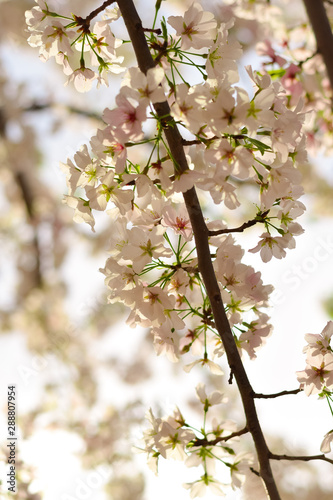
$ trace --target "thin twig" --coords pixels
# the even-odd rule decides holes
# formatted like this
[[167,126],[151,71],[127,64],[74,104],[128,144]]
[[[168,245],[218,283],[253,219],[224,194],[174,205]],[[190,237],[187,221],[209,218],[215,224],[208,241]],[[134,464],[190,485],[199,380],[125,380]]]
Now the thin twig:
[[115,3],[115,0],[105,0],[103,4],[90,13],[86,18],[82,18],[74,15],[74,18],[78,26],[81,26],[80,31],[87,34],[90,33],[90,24],[91,20],[104,10],[107,7],[113,3]]
[[328,458],[323,454],[319,455],[305,456],[299,456],[279,455],[274,454],[270,453],[270,459],[277,460],[299,461],[301,461],[322,460],[332,464],[333,464],[333,459]]
[[259,221],[255,219],[254,219],[247,222],[236,228],[215,230],[209,230],[209,236],[216,236],[222,234],[230,233],[235,232],[243,232],[245,229],[250,227],[254,225],[258,222],[265,222],[263,221]]
[[211,236],[216,236],[222,234],[230,233],[235,232],[242,232],[246,229],[256,224],[257,223],[264,223],[269,210],[249,221],[244,223],[240,226],[236,228],[215,230],[215,231],[212,230],[208,231],[208,235]]
[[298,389],[287,391],[287,390],[279,392],[280,393],[270,394],[262,394],[254,393],[253,396],[254,398],[261,399],[265,399],[276,398],[281,396],[299,394],[297,393],[302,392],[302,389],[298,388]]
[[197,447],[198,446],[208,447],[209,446],[214,446],[220,443],[221,442],[226,442],[231,439],[245,434],[249,432],[248,428],[244,426],[244,428],[238,431],[236,431],[229,435],[224,437],[217,437],[216,439],[212,440],[202,439],[198,439],[194,441],[193,446]]
[[97,8],[93,11],[86,17],[86,21],[90,23],[91,20],[95,17],[107,7],[113,3],[115,3],[115,0],[105,0],[103,4],[99,7]]
[[[61,104],[61,108],[72,114],[76,114],[100,121],[103,121],[101,115],[96,112],[90,111],[72,106],[62,106]],[[46,109],[55,108],[59,107],[57,103],[41,103],[35,102],[22,109],[23,112],[36,112],[45,110]]]

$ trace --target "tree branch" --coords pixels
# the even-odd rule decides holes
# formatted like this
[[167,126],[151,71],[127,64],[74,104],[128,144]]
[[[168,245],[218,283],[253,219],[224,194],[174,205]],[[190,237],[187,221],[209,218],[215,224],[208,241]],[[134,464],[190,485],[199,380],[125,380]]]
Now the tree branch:
[[281,396],[297,394],[300,392],[302,392],[302,389],[298,388],[298,389],[287,391],[287,390],[279,392],[280,393],[270,394],[262,394],[254,393],[253,396],[254,398],[261,399],[265,399],[276,398]]
[[202,439],[198,439],[194,441],[193,446],[205,446],[203,447],[210,446],[214,446],[220,443],[221,442],[226,442],[231,439],[245,434],[249,432],[248,428],[244,426],[244,428],[229,435],[225,437],[217,437],[216,439],[212,440]]
[[213,236],[234,232],[242,232],[246,229],[250,227],[251,227],[257,223],[263,223],[265,222],[265,218],[269,211],[268,209],[267,211],[263,213],[255,218],[249,221],[244,223],[240,226],[236,228],[215,230],[211,230],[207,232],[209,236]]
[[[208,230],[201,209],[195,188],[190,188],[183,196],[192,225],[198,257],[198,265],[211,305],[217,329],[224,345],[229,365],[235,377],[241,396],[246,417],[247,427],[253,438],[257,452],[260,469],[260,476],[264,481],[270,500],[281,500],[273,476],[269,460],[270,453],[265,440],[258,418],[253,397],[253,391],[240,357],[224,308],[219,287],[216,278],[210,254],[208,239]],[[150,53],[142,28],[142,24],[132,0],[121,0],[118,4],[135,51],[140,70],[144,73],[156,65]],[[170,108],[167,101],[153,105],[158,117],[164,121],[165,125],[164,131],[172,156],[177,174],[181,174],[188,170],[188,166],[182,143],[183,139],[170,113]]]
[[318,52],[322,55],[327,71],[331,87],[333,90],[333,60],[332,56],[333,52],[333,36],[331,27],[328,19],[323,0],[303,0],[316,39]]
[[328,458],[323,454],[319,455],[305,456],[294,456],[282,455],[270,454],[270,458],[274,460],[278,460],[299,461],[305,461],[318,460],[322,460],[327,462],[333,464],[333,459]]
[[[82,109],[77,107],[67,105],[69,106],[61,106],[61,108],[66,110],[68,113],[77,114],[88,118],[97,120],[103,122],[101,115],[99,113]],[[45,109],[56,108],[59,106],[57,103],[51,103],[53,102],[45,103],[34,102],[27,106],[22,109],[23,112],[33,112],[44,111]]]

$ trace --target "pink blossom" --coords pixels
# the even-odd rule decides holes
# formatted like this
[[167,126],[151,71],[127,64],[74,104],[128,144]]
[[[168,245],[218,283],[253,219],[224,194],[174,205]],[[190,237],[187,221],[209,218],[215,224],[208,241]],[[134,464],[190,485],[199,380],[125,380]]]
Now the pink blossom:
[[333,440],[333,428],[332,430],[325,434],[324,438],[321,444],[320,451],[325,454],[330,453],[331,451],[331,444]]
[[325,354],[331,352],[330,341],[333,334],[333,321],[329,321],[321,333],[322,334],[306,334],[305,339],[309,344],[304,348],[304,352],[311,351],[311,356],[315,356],[321,354]]
[[168,206],[163,210],[162,214],[162,218],[161,222],[163,226],[172,228],[175,233],[182,236],[185,241],[190,241],[193,236],[192,228],[189,216],[185,207],[183,205],[180,210],[176,211],[172,206]]
[[182,38],[181,46],[183,50],[187,50],[192,47],[198,49],[209,46],[211,45],[212,41],[215,37],[217,23],[216,22],[213,13],[204,11],[199,3],[193,3],[185,13],[184,16],[170,16],[168,19],[168,23],[176,30],[176,34]]
[[269,63],[265,63],[267,64],[277,63],[282,68],[287,61],[276,53],[272,46],[271,42],[268,40],[263,41],[265,42],[259,42],[257,45],[257,53],[260,55],[267,55],[270,59]]
[[149,68],[146,75],[137,68],[133,68],[128,69],[129,77],[129,85],[132,92],[128,91],[131,96],[139,101],[144,102],[147,106],[150,102],[154,103],[159,102],[164,102],[166,98],[161,84],[165,77],[164,69],[160,67]]
[[94,229],[95,221],[93,216],[91,212],[91,209],[89,205],[89,201],[84,200],[80,198],[77,198],[73,196],[65,196],[64,201],[69,207],[74,208],[74,213],[73,220],[78,223],[87,222],[91,227],[92,231],[96,231]]
[[112,125],[113,129],[118,127],[125,132],[128,139],[137,140],[141,138],[143,134],[142,129],[142,124],[146,119],[146,104],[141,103],[135,107],[127,98],[124,92],[122,92],[117,95],[116,100],[117,108],[112,110],[106,109],[104,111],[103,118],[106,123]]
[[263,261],[266,262],[270,261],[273,256],[276,258],[280,259],[286,256],[285,248],[287,247],[287,242],[284,237],[278,236],[272,237],[267,231],[260,236],[261,239],[257,245],[257,246],[249,250],[250,252],[254,253],[260,251],[260,255]]
[[69,83],[73,82],[75,88],[78,92],[83,93],[88,92],[92,87],[92,82],[95,80],[96,76],[94,71],[88,68],[80,67],[73,72],[69,77],[65,85],[69,84]]
[[324,355],[320,354],[313,356],[308,354],[307,365],[304,371],[297,372],[297,378],[307,396],[320,393],[323,389],[325,387],[329,388],[333,386],[333,353],[328,353]]

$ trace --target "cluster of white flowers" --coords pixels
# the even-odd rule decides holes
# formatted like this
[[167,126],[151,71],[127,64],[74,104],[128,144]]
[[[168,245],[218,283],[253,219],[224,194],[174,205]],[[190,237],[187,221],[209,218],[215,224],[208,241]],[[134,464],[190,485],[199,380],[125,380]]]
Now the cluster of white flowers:
[[[181,194],[196,186],[203,198],[207,195],[217,204],[223,204],[229,211],[239,207],[241,187],[246,182],[256,207],[253,221],[266,225],[260,241],[250,252],[260,252],[263,261],[285,257],[287,248],[295,247],[295,236],[303,232],[296,220],[306,209],[299,199],[303,192],[297,163],[306,160],[305,139],[302,133],[304,118],[303,100],[291,103],[285,89],[268,74],[255,73],[249,66],[247,72],[253,84],[253,96],[236,84],[239,80],[237,61],[242,55],[240,44],[229,40],[230,22],[218,26],[214,16],[195,3],[181,16],[170,16],[167,23],[176,33],[170,34],[165,23],[162,36],[152,29],[146,36],[157,64],[144,75],[137,67],[128,70],[116,99],[116,109],[106,109],[103,116],[106,126],[91,139],[89,149],[86,145],[61,167],[66,174],[69,193],[65,200],[74,210],[74,221],[88,223],[94,231],[94,211],[108,211],[112,219],[109,257],[103,270],[110,293],[109,300],[122,302],[131,309],[127,322],[132,326],[151,327],[156,352],[166,354],[171,361],[179,361],[180,355],[190,352],[196,360],[185,366],[186,371],[199,364],[207,366],[214,374],[222,375],[222,371],[216,360],[224,351],[199,272],[191,224]],[[110,31],[110,22],[119,16],[115,13],[96,23],[91,31],[86,21],[74,16],[70,19],[50,12],[43,0],[35,0],[39,5],[26,14],[31,45],[40,47],[40,55],[45,60],[54,56],[79,91],[88,91],[94,78],[106,83],[105,70],[118,71],[120,61],[115,50],[120,43]],[[222,220],[209,223],[211,253],[226,312],[239,349],[253,358],[272,330],[265,312],[272,287],[263,285],[260,273],[241,262],[244,252],[228,232],[226,225]],[[152,429],[145,434],[145,449],[154,468],[159,456],[184,458],[192,464],[198,460],[203,461],[205,473],[200,480],[190,485],[192,496],[200,495],[207,485],[220,492],[219,484],[212,479],[208,464],[219,452],[206,447],[207,453],[189,450],[197,438],[179,413],[166,419],[156,419],[151,411],[149,417]],[[333,357],[325,332],[322,343],[312,339],[308,349],[308,367],[297,376],[308,395],[333,385]],[[194,137],[184,142],[189,168],[179,174],[162,129],[176,123]],[[165,123],[156,117],[153,105],[168,100],[173,121]],[[199,84],[189,85],[182,73],[183,63],[193,65],[202,79]],[[80,49],[80,67],[74,70],[69,64],[73,46]],[[267,45],[261,48],[280,66],[285,62]],[[85,58],[88,53],[92,65],[99,66],[98,75],[85,66]],[[146,132],[152,119],[156,119],[156,130],[148,139]],[[211,435],[220,436],[221,423],[216,423]],[[148,159],[140,163],[140,151],[143,146]],[[194,54],[203,64],[191,61]],[[242,469],[229,464],[232,472]]]
[[[64,73],[68,76],[67,83],[73,82],[77,91],[84,92],[91,90],[93,81],[97,80],[98,84],[108,85],[108,73],[119,73],[125,70],[121,65],[124,58],[116,55],[116,49],[123,43],[113,35],[109,24],[119,18],[119,12],[115,9],[108,9],[102,20],[95,23],[92,29],[84,20],[73,15],[69,17],[50,11],[47,3],[43,0],[35,0],[38,5],[31,10],[26,12],[26,23],[31,34],[27,42],[33,47],[38,47],[41,60],[46,61],[53,56],[57,63],[62,65]],[[89,67],[87,67],[86,58],[88,52],[90,58]],[[92,69],[97,66],[97,71]]]
[[[329,321],[323,330],[320,334],[305,334],[305,340],[309,343],[305,346],[304,351],[307,355],[306,360],[306,365],[305,370],[297,372],[297,377],[306,395],[318,394],[330,400],[333,392],[333,351],[331,345],[331,338],[333,334],[333,321]],[[331,450],[331,443],[333,440],[333,429],[326,434],[321,446],[322,453],[329,453]]]
[[[200,478],[193,482],[184,484],[185,488],[190,490],[191,498],[205,495],[207,487],[216,495],[224,497],[226,488],[231,485],[233,489],[239,488],[251,473],[250,467],[254,462],[253,458],[250,453],[236,453],[235,446],[238,440],[236,423],[230,420],[218,421],[214,416],[209,424],[207,417],[210,407],[227,402],[220,390],[207,395],[204,384],[200,383],[196,388],[197,396],[201,404],[205,417],[203,426],[199,431],[189,425],[178,408],[169,416],[161,418],[156,418],[151,408],[146,414],[149,426],[143,435],[142,441],[138,446],[139,451],[147,453],[149,466],[157,475],[159,457],[168,458],[184,461],[187,467],[202,467],[204,472]],[[216,461],[224,465],[230,473],[230,484],[222,483],[216,479]]]
[[[307,149],[312,152],[325,151],[330,154],[333,148],[331,106],[331,90],[324,62],[317,48],[317,44],[312,30],[308,28],[309,21],[306,15],[303,2],[294,2],[289,21],[285,22],[286,1],[282,0],[275,2],[239,0],[226,0],[225,2],[237,20],[246,19],[251,22],[253,31],[258,36],[257,53],[264,58],[263,67],[274,78],[278,78],[285,90],[291,106],[296,105],[299,99],[303,100],[306,117],[303,129],[307,137]],[[332,18],[333,6],[325,2],[328,18]]]

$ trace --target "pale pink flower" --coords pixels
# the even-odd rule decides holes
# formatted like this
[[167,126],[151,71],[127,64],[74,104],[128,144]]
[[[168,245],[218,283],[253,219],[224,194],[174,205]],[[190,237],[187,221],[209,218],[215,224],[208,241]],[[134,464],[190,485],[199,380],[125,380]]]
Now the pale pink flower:
[[169,322],[165,322],[157,327],[152,328],[152,333],[154,337],[154,347],[155,351],[158,356],[162,355],[166,355],[169,361],[174,362],[179,362],[179,352],[178,343],[176,339],[173,326]]
[[291,105],[296,104],[298,100],[302,95],[304,90],[302,84],[296,77],[300,73],[302,72],[301,68],[293,63],[291,63],[287,69],[286,72],[281,79],[281,83],[291,96]]
[[70,39],[74,37],[74,33],[64,29],[64,26],[58,21],[53,21],[52,25],[47,26],[43,31],[41,38],[41,42],[40,55],[41,60],[46,61],[51,57],[55,57],[59,52],[68,56],[73,52],[72,47],[71,49]]
[[140,273],[146,264],[150,262],[152,258],[169,257],[172,255],[171,249],[164,247],[164,237],[159,233],[159,229],[155,227],[148,231],[145,231],[137,227],[134,227],[128,231],[128,238],[126,244],[121,251],[121,256],[132,263],[133,268],[135,272]]
[[187,457],[185,449],[187,444],[195,438],[195,434],[191,430],[186,428],[184,429],[179,427],[175,428],[167,422],[163,420],[162,426],[160,431],[160,435],[158,443],[156,443],[156,447],[161,454],[165,458],[172,458],[178,460],[184,461]]
[[125,265],[120,265],[115,258],[111,257],[106,261],[105,267],[99,270],[106,276],[105,280],[105,284],[112,290],[116,291],[126,289],[132,289],[136,287],[139,283],[139,279],[135,272],[131,267]]
[[106,165],[115,164],[115,171],[118,175],[123,172],[126,166],[127,154],[127,149],[125,145],[127,138],[126,134],[120,129],[113,130],[111,126],[108,126],[102,130],[98,129],[96,135],[90,140],[91,147],[96,156],[101,160],[102,164]]
[[333,428],[332,430],[325,434],[324,438],[321,444],[320,451],[325,454],[330,453],[331,449],[331,444],[333,440]]
[[219,391],[213,391],[208,397],[205,388],[205,384],[203,383],[199,383],[196,387],[196,389],[197,395],[200,401],[204,406],[205,411],[207,411],[210,406],[221,404],[223,400],[223,393]]
[[96,79],[96,75],[94,71],[88,68],[80,67],[73,72],[69,77],[65,85],[73,82],[74,86],[78,92],[83,93],[90,91],[92,87],[92,82]]
[[199,130],[202,125],[204,118],[201,109],[198,105],[197,98],[198,100],[198,95],[193,90],[193,88],[190,88],[184,83],[177,85],[177,90],[174,102],[171,107],[172,113],[175,119],[180,121],[191,131],[195,133]]
[[65,173],[66,177],[66,183],[68,190],[69,197],[75,193],[77,186],[79,178],[80,178],[81,172],[74,164],[69,158],[66,163],[60,163],[60,169]]
[[35,0],[35,2],[39,5],[34,7],[30,10],[25,11],[25,18],[27,26],[30,31],[34,31],[46,17],[46,14],[42,11],[48,11],[47,5],[46,4],[44,0]]
[[122,90],[116,97],[116,103],[118,107],[112,110],[104,109],[103,120],[114,128],[118,127],[126,133],[128,139],[137,140],[141,138],[143,134],[142,129],[142,125],[146,118],[146,105],[143,103],[138,104],[140,105],[135,106],[129,101]]
[[269,40],[265,40],[264,42],[259,42],[256,47],[257,53],[260,55],[267,55],[270,59],[270,60],[267,64],[277,63],[282,68],[287,61],[276,53]]
[[237,133],[240,127],[246,122],[246,118],[249,107],[249,99],[247,93],[239,88],[236,93],[230,89],[222,89],[215,100],[207,105],[207,117],[210,121],[209,124],[211,129],[214,134],[219,135],[223,133]]
[[146,75],[137,68],[133,67],[128,70],[129,76],[129,85],[132,92],[130,92],[131,97],[143,102],[147,105],[151,102],[153,103],[160,102],[164,102],[166,99],[161,83],[163,82],[165,74],[163,68],[159,67],[150,68]]
[[168,291],[172,294],[178,296],[179,294],[184,295],[187,293],[189,285],[190,285],[190,279],[188,274],[183,270],[185,269],[180,268],[173,274],[168,286]]
[[[198,449],[192,448],[191,451],[191,455],[188,456],[185,461],[185,465],[188,467],[193,467],[204,466],[206,471],[209,476],[213,476],[215,472],[216,456],[222,448],[212,447],[208,448],[214,453],[214,457],[208,454],[203,457],[202,448],[198,446]],[[228,454],[224,451],[224,457]]]
[[120,188],[118,182],[114,179],[115,175],[114,171],[108,171],[100,180],[101,184],[95,188],[95,187],[87,185],[85,189],[90,202],[91,207],[97,210],[104,211],[111,200],[118,208],[121,214],[123,215],[131,209],[131,202],[133,198],[133,191],[129,189]]
[[234,457],[232,466],[230,467],[231,481],[231,486],[233,490],[240,489],[245,481],[246,475],[250,472],[250,468],[253,464],[253,458],[251,454],[247,452],[241,452]]
[[176,30],[176,34],[182,38],[181,46],[183,50],[187,50],[192,47],[198,49],[205,47],[209,47],[215,37],[217,24],[213,13],[204,11],[199,3],[193,3],[185,13],[184,16],[170,16],[168,19],[168,23]]
[[206,155],[208,159],[217,165],[217,168],[223,167],[223,173],[234,176],[242,180],[249,178],[250,174],[252,175],[253,153],[248,149],[241,146],[237,147],[232,147],[229,141],[224,138],[214,143],[214,147],[207,150]]
[[239,338],[238,341],[242,349],[246,351],[251,359],[256,358],[256,351],[266,343],[267,337],[271,335],[272,329],[272,325],[268,324],[269,317],[265,314],[260,314],[257,320],[255,320],[250,323],[247,331],[242,333]]
[[[167,311],[170,311],[174,309],[175,299],[173,295],[168,295],[166,291],[157,286],[151,287],[146,286],[143,290],[143,296],[142,300],[137,302],[136,306],[141,315],[150,320],[152,324],[156,324],[162,325],[167,319]],[[184,326],[182,322],[181,327]]]
[[[116,38],[111,31],[109,24],[109,20],[105,20],[103,21],[99,21],[95,23],[92,31],[95,35],[96,41],[93,45],[93,48],[104,61],[113,62],[116,58],[116,50],[122,43],[122,41]],[[94,66],[98,66],[99,62],[96,55],[93,51],[90,51],[91,63]],[[122,62],[124,58],[118,58],[117,62]],[[121,69],[124,70],[125,68]]]
[[183,192],[183,193],[191,189],[194,185],[202,180],[202,174],[190,169],[188,169],[183,172],[179,174],[175,171],[175,178],[172,187],[169,192],[169,194],[174,193]]
[[168,227],[172,228],[176,235],[181,235],[185,241],[189,241],[193,238],[193,233],[191,224],[190,219],[185,206],[182,206],[180,210],[176,211],[172,206],[167,206],[162,213],[162,218],[161,222],[164,227]]
[[304,371],[296,372],[298,381],[299,381],[306,395],[317,394],[321,392],[324,387],[330,388],[333,384],[333,353],[328,353],[324,355],[322,353],[315,356],[309,355],[308,354],[307,365]]
[[[235,262],[240,262],[244,255],[244,251],[240,245],[236,245],[234,237],[230,234],[226,235],[228,236],[223,235],[223,241],[219,245],[217,250],[216,263],[220,266],[222,266],[224,261],[231,259]],[[221,269],[219,266],[217,269]]]
[[319,354],[325,354],[331,352],[330,341],[333,334],[333,321],[329,321],[321,333],[322,334],[305,334],[305,340],[309,343],[303,350],[303,352],[311,351],[311,356],[315,356]]
[[208,78],[212,79],[227,80],[228,84],[235,84],[239,79],[237,64],[236,60],[242,56],[242,49],[239,43],[240,42],[228,40],[228,29],[232,27],[232,23],[224,24],[222,23],[219,29],[216,41],[214,43],[210,48],[207,58],[206,67]]
[[[214,176],[214,178],[207,183],[206,187],[209,191],[212,198],[215,204],[220,204],[222,200],[228,209],[232,210],[240,206],[236,193],[236,187],[227,181],[228,177],[227,173],[220,171],[222,172],[217,172]],[[200,187],[204,189],[201,183]]]
[[183,487],[190,490],[190,498],[200,497],[204,496],[208,487],[213,495],[221,496],[225,496],[225,494],[221,488],[224,484],[222,483],[205,474],[205,475],[201,476],[200,480],[191,483],[187,483],[183,484]]
[[217,375],[223,375],[224,372],[222,370],[220,366],[216,363],[212,361],[207,358],[202,358],[184,366],[184,371],[188,373],[192,370],[193,367],[199,364],[201,364],[201,366],[206,366],[210,370],[212,374]]
[[80,198],[77,198],[73,196],[65,196],[64,201],[69,207],[74,208],[74,213],[73,220],[78,223],[84,222],[88,223],[91,227],[92,231],[96,231],[94,229],[95,221],[93,215],[92,217],[91,209],[89,205],[89,201],[84,200]]
[[70,76],[74,71],[69,62],[69,59],[67,55],[61,52],[59,52],[59,53],[55,55],[55,59],[57,63],[57,64],[62,65],[62,70],[63,72],[66,76]]
[[254,253],[260,251],[260,255],[263,261],[266,262],[270,261],[273,256],[276,258],[280,259],[286,256],[285,248],[287,247],[287,243],[285,237],[278,236],[272,237],[267,231],[260,236],[261,239],[257,245],[257,246],[248,251]]

